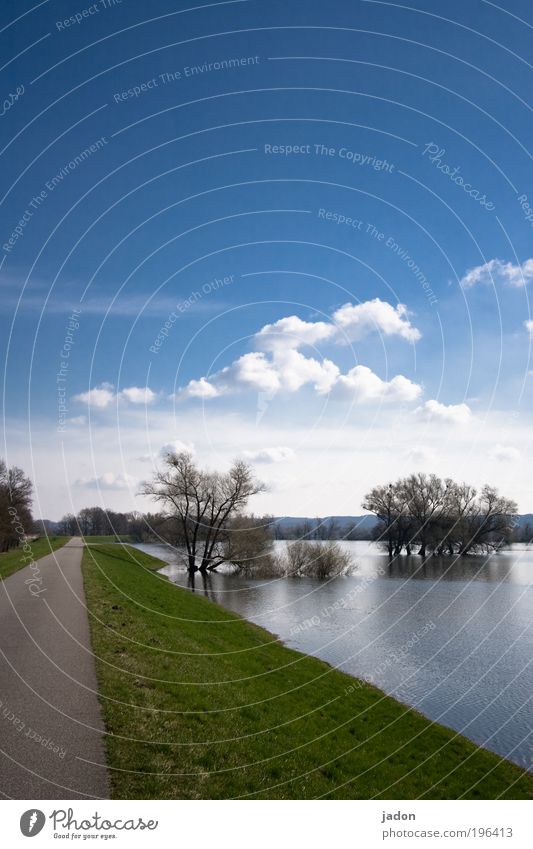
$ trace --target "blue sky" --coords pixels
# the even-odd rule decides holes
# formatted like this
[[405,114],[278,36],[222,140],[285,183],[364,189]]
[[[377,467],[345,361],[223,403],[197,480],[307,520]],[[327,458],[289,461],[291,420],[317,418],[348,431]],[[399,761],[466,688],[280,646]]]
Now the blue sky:
[[253,461],[271,489],[254,507],[278,514],[359,513],[362,496],[370,486],[416,469],[498,485],[525,510],[533,509],[529,491],[531,406],[529,282],[533,279],[530,125],[531,66],[527,62],[533,20],[528,2],[426,2],[411,6],[381,2],[243,2],[208,4],[118,2],[48,3],[5,3],[2,16],[3,69],[1,331],[5,360],[4,413],[6,458],[31,473],[37,488],[37,512],[55,518],[66,510],[94,502],[130,510],[149,506],[135,493],[167,444],[188,446],[202,463],[224,468],[236,454]]

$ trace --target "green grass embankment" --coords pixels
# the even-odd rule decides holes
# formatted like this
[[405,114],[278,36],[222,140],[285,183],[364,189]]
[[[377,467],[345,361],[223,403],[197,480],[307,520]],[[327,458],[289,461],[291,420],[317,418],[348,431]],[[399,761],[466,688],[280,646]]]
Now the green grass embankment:
[[0,554],[0,580],[5,578],[28,565],[31,561],[26,558],[31,555],[35,561],[45,556],[56,550],[64,545],[69,541],[70,537],[64,536],[52,536],[50,537],[43,537],[28,543],[31,548],[31,553],[25,552],[21,546],[8,552]]
[[274,636],[202,597],[174,585],[152,571],[162,563],[129,547],[99,545],[85,549],[83,569],[102,708],[107,731],[106,744],[113,798],[269,798],[452,799],[533,798],[533,776],[448,729],[435,724],[376,689],[335,670],[318,660],[284,647]]
[[85,543],[89,545],[92,544],[113,543],[116,542],[131,542],[130,536],[126,534],[127,535],[88,535],[83,537]]

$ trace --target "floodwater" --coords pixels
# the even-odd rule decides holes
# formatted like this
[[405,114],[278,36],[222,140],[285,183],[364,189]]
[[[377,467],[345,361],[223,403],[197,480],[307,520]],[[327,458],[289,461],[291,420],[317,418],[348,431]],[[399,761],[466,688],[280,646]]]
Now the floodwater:
[[[354,559],[353,574],[324,581],[308,578],[249,579],[222,572],[195,579],[195,590],[279,636],[287,645],[316,656],[347,673],[366,680],[427,716],[529,769],[533,769],[533,547],[514,545],[508,551],[487,557],[439,558],[402,557],[391,563],[375,544],[367,542],[342,542]],[[146,544],[136,546],[169,563],[162,571],[173,581],[186,587],[189,579],[178,552],[166,545]]]

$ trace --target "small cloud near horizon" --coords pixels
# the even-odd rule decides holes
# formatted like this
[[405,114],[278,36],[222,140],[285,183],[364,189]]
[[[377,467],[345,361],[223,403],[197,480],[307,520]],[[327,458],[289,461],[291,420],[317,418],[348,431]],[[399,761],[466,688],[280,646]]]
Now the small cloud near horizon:
[[269,447],[253,451],[251,450],[247,450],[243,451],[243,456],[251,462],[262,463],[278,463],[288,461],[292,461],[295,457],[295,452],[290,448],[286,446],[279,446],[275,447]]
[[463,425],[469,423],[472,417],[472,411],[466,403],[446,405],[434,400],[427,400],[422,407],[419,407],[413,412],[420,418],[427,421],[433,420],[453,424]]
[[520,459],[521,455],[520,451],[515,447],[511,445],[503,445],[498,443],[487,453],[490,459],[505,463],[506,462],[514,462]]
[[110,472],[106,472],[101,475],[85,479],[77,479],[74,485],[86,488],[102,490],[122,490],[134,488],[138,485],[138,480],[132,476],[126,473],[117,474]]

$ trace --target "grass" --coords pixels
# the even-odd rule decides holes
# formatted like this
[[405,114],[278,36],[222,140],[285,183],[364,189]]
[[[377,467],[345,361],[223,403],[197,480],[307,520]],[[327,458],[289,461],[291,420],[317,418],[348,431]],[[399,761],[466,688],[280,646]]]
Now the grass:
[[[30,561],[26,559],[28,555],[19,547],[8,552],[0,554],[0,579],[3,579],[28,565]],[[61,547],[69,541],[70,537],[66,536],[51,536],[49,537],[43,537],[29,543],[31,547],[31,556],[36,560],[47,555]]]
[[321,661],[284,647],[270,634],[199,595],[173,585],[155,572],[161,562],[127,546],[94,546],[84,551],[83,569],[102,708],[107,731],[106,744],[113,798],[171,799],[266,798],[454,799],[533,798],[533,776],[443,727],[433,723],[369,685],[337,671]]
[[116,535],[112,534],[110,535],[88,535],[83,537],[85,542],[88,544],[100,544],[104,543],[125,542],[130,542],[130,535]]

